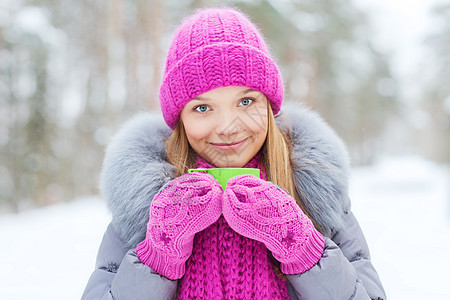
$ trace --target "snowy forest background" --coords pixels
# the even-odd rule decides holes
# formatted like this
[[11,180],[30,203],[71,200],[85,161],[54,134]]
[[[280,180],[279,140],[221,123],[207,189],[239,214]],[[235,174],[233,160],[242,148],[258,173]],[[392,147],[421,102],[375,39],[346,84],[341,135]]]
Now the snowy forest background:
[[[109,218],[98,191],[98,182],[105,148],[118,128],[138,111],[159,109],[158,90],[166,51],[173,30],[182,18],[198,7],[226,4],[236,6],[248,14],[262,30],[281,69],[286,87],[285,101],[302,102],[318,112],[337,132],[348,146],[353,168],[352,190],[353,207],[366,233],[376,264],[389,295],[396,299],[448,299],[450,292],[436,264],[419,257],[425,253],[430,257],[437,257],[449,251],[450,215],[450,0],[426,1],[427,24],[421,19],[384,18],[379,24],[381,13],[367,3],[385,2],[393,8],[406,11],[418,2],[349,0],[233,0],[226,1],[177,0],[79,0],[0,0],[0,241],[0,281],[1,299],[62,299],[78,299],[92,269],[98,245]],[[404,43],[402,52],[396,52],[396,47],[420,29],[417,47]],[[72,255],[66,276],[59,276],[57,272],[67,253]],[[398,34],[397,46],[385,35],[390,32]],[[56,261],[54,265],[37,264],[42,258]],[[414,277],[415,273],[436,274],[441,277]],[[450,267],[450,259],[439,261],[443,269]],[[52,247],[61,250],[55,257],[48,255]],[[30,237],[37,252],[29,255]],[[25,274],[14,271],[17,264],[25,270]],[[399,254],[405,246],[409,249],[408,255]],[[49,289],[36,297],[36,290]],[[22,265],[24,256],[28,256],[27,265]],[[425,241],[416,241],[419,234]],[[380,26],[385,28],[380,37]],[[414,59],[405,58],[414,54]]]
[[450,163],[450,6],[447,0],[435,5],[431,13],[436,24],[423,39],[427,51],[418,64],[410,67],[409,74],[415,83],[406,90],[391,69],[391,57],[373,43],[374,28],[368,20],[367,13],[349,0],[293,1],[256,0],[248,1],[161,1],[99,0],[95,1],[1,0],[0,8],[0,211],[18,212],[24,209],[73,199],[80,196],[98,193],[97,185],[105,146],[121,124],[137,111],[160,109],[157,95],[162,66],[172,31],[180,19],[197,7],[226,3],[237,6],[250,15],[263,31],[281,68],[286,86],[286,101],[303,102],[321,114],[347,143],[354,166],[371,164],[383,153],[416,153],[441,163]]

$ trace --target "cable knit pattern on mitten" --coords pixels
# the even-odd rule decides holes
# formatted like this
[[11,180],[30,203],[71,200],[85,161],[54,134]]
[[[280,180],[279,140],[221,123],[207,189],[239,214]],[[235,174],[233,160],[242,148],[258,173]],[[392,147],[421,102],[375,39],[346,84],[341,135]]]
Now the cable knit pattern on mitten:
[[221,214],[221,205],[222,189],[218,182],[210,174],[196,173],[190,173],[181,176],[169,182],[160,193],[154,197],[150,209],[146,238],[136,247],[136,252],[141,261],[160,274],[170,279],[177,279],[183,276],[185,269],[185,263],[192,251],[194,235],[217,221]]
[[318,262],[324,251],[324,238],[314,227],[313,223],[297,204],[294,199],[283,190],[274,184],[251,175],[242,175],[230,179],[223,197],[223,215],[232,229],[244,236],[263,242],[281,264],[281,271],[286,274],[299,274],[308,270]]
[[[257,240],[250,239],[239,234],[230,227],[222,215],[219,220],[203,231],[195,235],[192,254],[186,263],[186,271],[179,284],[178,300],[191,299],[269,299],[274,300],[289,299],[286,280],[276,274],[265,245]],[[243,167],[252,168],[259,167],[264,174],[258,154]],[[197,163],[198,168],[211,168],[214,167],[199,156]]]

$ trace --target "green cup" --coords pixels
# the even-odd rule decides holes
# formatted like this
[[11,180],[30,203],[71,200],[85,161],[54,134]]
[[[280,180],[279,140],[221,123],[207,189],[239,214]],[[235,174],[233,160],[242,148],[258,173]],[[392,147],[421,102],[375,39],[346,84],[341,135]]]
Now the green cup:
[[260,170],[256,168],[213,168],[209,169],[188,169],[188,173],[194,172],[197,171],[205,171],[216,179],[217,179],[219,183],[223,188],[224,191],[226,187],[228,180],[232,178],[240,175],[244,175],[248,174],[253,175],[259,178],[260,176]]

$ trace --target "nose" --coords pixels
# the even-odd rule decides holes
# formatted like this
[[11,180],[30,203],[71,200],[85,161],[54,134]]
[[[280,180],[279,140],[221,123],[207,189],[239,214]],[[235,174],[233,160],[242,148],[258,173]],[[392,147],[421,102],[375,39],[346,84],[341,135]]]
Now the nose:
[[221,114],[217,119],[216,133],[219,135],[232,135],[237,133],[240,129],[241,123],[237,115],[230,112],[228,112]]

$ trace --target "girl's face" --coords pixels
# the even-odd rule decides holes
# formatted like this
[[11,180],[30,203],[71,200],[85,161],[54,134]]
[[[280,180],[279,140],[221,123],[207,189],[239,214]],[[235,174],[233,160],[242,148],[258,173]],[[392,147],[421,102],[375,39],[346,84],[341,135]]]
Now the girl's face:
[[261,148],[266,138],[268,129],[267,98],[260,92],[244,87],[229,86],[215,89],[202,94],[187,103],[181,113],[181,117],[189,143],[195,152],[216,167],[243,167]]

